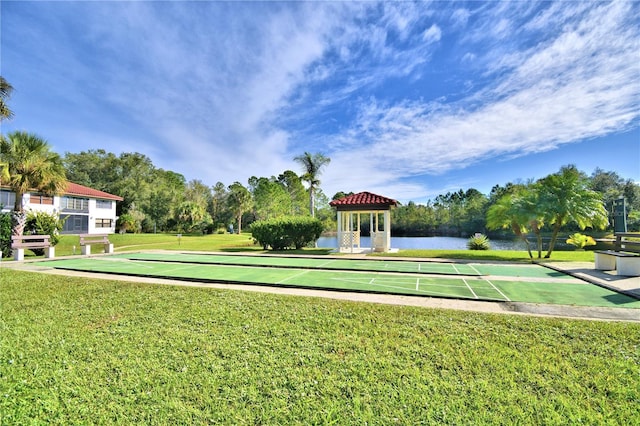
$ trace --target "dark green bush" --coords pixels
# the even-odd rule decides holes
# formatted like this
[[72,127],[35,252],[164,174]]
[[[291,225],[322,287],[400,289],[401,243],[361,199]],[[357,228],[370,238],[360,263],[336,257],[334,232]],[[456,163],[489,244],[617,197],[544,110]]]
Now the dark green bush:
[[299,249],[318,239],[323,231],[323,227],[321,221],[310,217],[281,217],[281,218],[259,221],[252,223],[250,228],[253,238],[266,249],[281,250],[292,248]]
[[12,252],[11,247],[11,242],[12,220],[11,213],[0,213],[0,253],[1,257],[10,257]]

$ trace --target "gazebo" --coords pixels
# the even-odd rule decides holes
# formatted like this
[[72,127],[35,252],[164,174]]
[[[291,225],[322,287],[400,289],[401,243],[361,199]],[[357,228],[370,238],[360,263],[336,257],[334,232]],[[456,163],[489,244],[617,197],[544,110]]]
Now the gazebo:
[[391,231],[390,210],[398,204],[396,200],[368,192],[362,192],[329,202],[331,206],[337,209],[337,226],[338,252],[362,253],[366,248],[361,247],[360,241],[361,231],[361,215],[368,214],[371,239],[370,251],[381,252],[390,252]]

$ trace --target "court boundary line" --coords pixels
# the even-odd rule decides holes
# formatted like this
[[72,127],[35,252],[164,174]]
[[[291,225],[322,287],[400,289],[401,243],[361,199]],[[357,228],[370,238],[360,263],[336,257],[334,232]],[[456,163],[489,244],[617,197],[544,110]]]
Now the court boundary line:
[[310,271],[308,270],[303,270],[297,274],[287,277],[277,282],[276,284],[284,284],[285,282],[286,281],[299,277],[308,273]]
[[504,297],[507,302],[511,302],[511,300],[499,289],[493,284],[491,280],[487,279],[484,279],[503,297]]
[[462,278],[463,281],[474,297],[476,299],[478,299],[478,297],[474,290],[470,286],[465,278]]

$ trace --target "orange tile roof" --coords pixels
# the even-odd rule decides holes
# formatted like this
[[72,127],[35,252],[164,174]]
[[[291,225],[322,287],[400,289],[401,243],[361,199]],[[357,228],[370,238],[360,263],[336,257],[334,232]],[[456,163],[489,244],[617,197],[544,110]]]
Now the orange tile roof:
[[[78,184],[71,182],[67,182],[67,187],[65,191],[64,190],[64,195],[79,196],[118,201],[123,201],[122,197],[88,187]],[[10,187],[6,185],[0,185],[0,189],[11,191]]]
[[375,194],[368,192],[361,192],[359,193],[347,196],[340,199],[331,201],[329,205],[342,209],[351,207],[358,208],[388,208],[392,206],[396,206],[398,204],[396,200]]
[[101,191],[78,184],[72,182],[68,182],[67,188],[64,195],[82,196],[101,199],[120,201],[123,201],[123,198],[118,196]]

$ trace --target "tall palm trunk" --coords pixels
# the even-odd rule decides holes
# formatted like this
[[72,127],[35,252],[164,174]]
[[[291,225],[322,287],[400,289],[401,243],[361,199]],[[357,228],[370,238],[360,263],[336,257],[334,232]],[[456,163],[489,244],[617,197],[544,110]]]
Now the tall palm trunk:
[[237,232],[239,236],[241,233],[242,217],[242,213],[239,213],[237,216]]
[[12,213],[12,235],[19,236],[23,235],[26,224],[26,218],[27,216],[23,208],[23,193],[20,191],[16,191],[15,198],[14,209]]
[[314,190],[313,186],[310,186],[309,190],[310,196],[309,207],[310,205],[310,213],[311,217],[315,217],[315,213]]
[[547,253],[546,252],[545,258],[550,258],[552,252],[553,252],[559,231],[561,226],[559,222],[554,225],[552,236]]
[[541,251],[542,253],[542,238],[539,225],[537,220],[534,220],[530,222],[531,228],[535,235],[536,236],[537,246],[538,260],[542,257]]
[[519,225],[515,222],[513,222],[512,225],[512,229],[516,236],[517,236],[525,242],[527,251],[529,255],[530,259],[534,260],[533,259],[533,256],[531,250],[530,243],[525,234],[522,233]]
[[27,214],[23,211],[14,211],[12,215],[13,222],[12,231],[12,235],[19,236],[23,235],[26,224]]

